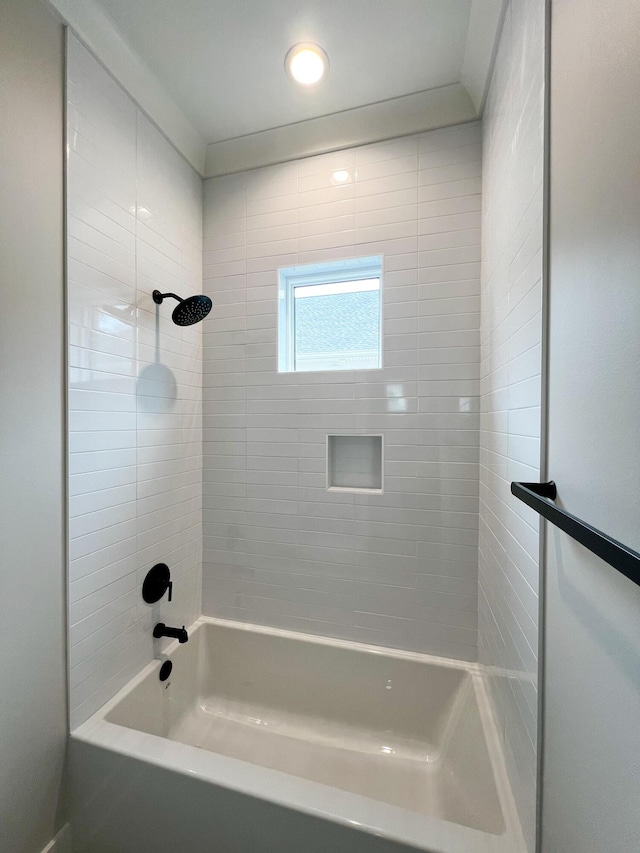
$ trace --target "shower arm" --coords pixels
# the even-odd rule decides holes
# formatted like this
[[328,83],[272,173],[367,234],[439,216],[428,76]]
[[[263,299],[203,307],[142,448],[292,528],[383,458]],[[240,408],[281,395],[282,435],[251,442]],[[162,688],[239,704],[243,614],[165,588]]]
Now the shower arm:
[[157,304],[162,304],[163,300],[168,297],[175,298],[178,302],[182,302],[185,300],[173,293],[166,293],[162,294],[159,290],[154,290],[152,294],[153,301]]

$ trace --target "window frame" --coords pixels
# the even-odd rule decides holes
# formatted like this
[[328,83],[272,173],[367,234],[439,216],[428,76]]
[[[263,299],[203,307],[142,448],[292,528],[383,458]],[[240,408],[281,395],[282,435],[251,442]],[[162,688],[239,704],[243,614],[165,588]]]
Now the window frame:
[[314,263],[278,269],[278,373],[341,372],[343,368],[325,368],[313,371],[295,370],[295,289],[299,287],[375,279],[379,280],[378,366],[370,368],[344,368],[348,370],[382,370],[383,360],[383,255],[370,256]]

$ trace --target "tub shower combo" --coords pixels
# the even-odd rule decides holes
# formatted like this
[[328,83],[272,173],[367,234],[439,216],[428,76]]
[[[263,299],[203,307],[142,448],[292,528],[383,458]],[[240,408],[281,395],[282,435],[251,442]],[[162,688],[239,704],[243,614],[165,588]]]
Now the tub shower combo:
[[[403,853],[523,853],[523,840],[487,686],[486,670],[474,661],[473,623],[475,530],[469,518],[477,507],[477,486],[463,474],[423,474],[452,489],[423,488],[424,505],[411,523],[416,538],[420,519],[444,513],[463,521],[409,546],[403,540],[405,506],[399,485],[389,517],[379,515],[385,465],[400,483],[416,459],[401,453],[418,445],[376,429],[376,411],[399,433],[415,421],[414,435],[421,435],[423,413],[404,391],[420,377],[439,387],[439,365],[409,363],[405,351],[389,347],[388,364],[382,369],[382,322],[409,328],[416,318],[398,310],[417,288],[407,263],[417,263],[402,236],[393,237],[389,259],[373,243],[343,251],[329,280],[319,284],[316,269],[302,270],[297,254],[278,263],[247,252],[246,268],[233,254],[252,247],[233,233],[253,217],[298,219],[296,193],[317,194],[321,176],[311,158],[277,172],[289,208],[275,211],[272,173],[244,176],[218,179],[215,211],[205,230],[205,243],[232,234],[217,267],[234,282],[219,292],[215,272],[202,288],[202,181],[82,45],[69,35],[68,192],[70,334],[70,781],[75,853],[204,853]],[[369,642],[364,621],[349,636],[338,612],[336,634],[268,621],[203,614],[202,385],[219,396],[205,399],[205,414],[219,419],[216,451],[206,451],[224,477],[225,490],[204,490],[209,509],[230,517],[213,546],[204,534],[205,549],[226,548],[218,581],[234,583],[239,503],[248,452],[234,430],[247,430],[250,408],[264,415],[265,435],[252,436],[263,538],[271,545],[254,565],[280,579],[304,575],[289,536],[297,521],[271,484],[307,485],[307,510],[307,538],[299,542],[314,584],[301,592],[323,596],[323,566],[355,597],[359,588],[396,584],[410,617],[389,613],[378,619],[432,629],[417,596],[433,617],[437,602],[465,599],[466,611],[447,603],[450,622],[436,625],[421,646]],[[286,307],[314,334],[313,296],[351,306],[352,317],[373,317],[368,373],[349,368],[336,380],[314,373],[276,372],[277,266],[287,273]],[[462,363],[459,377],[425,414],[438,437],[415,466],[477,465],[470,437],[476,415]],[[479,125],[474,123],[361,151],[363,180],[395,156],[402,167],[423,157],[437,173],[454,140],[468,175],[476,175],[480,146]],[[426,346],[459,347],[463,358],[476,358],[474,315],[447,312],[455,282],[430,286],[423,334],[455,340]],[[349,538],[357,507],[369,549],[329,564],[332,535],[314,526],[314,500],[335,524],[339,541]],[[333,436],[323,397],[323,381],[349,417],[362,395],[383,400],[351,429]],[[465,224],[480,218],[477,189],[467,197],[433,201]],[[450,586],[413,589],[406,564],[429,563],[429,578]],[[289,448],[285,420],[301,400],[308,418]],[[394,550],[372,548],[378,523],[393,530]],[[451,656],[422,653],[434,638],[451,637]],[[238,278],[254,276],[238,321]],[[450,554],[460,573],[439,571],[441,556]],[[297,441],[310,443],[306,466],[298,466]],[[289,353],[288,370],[297,358],[317,359],[317,350]],[[256,373],[249,373],[244,344],[251,343]],[[383,265],[388,282],[389,304],[382,302]],[[465,280],[458,288],[464,301],[473,284]],[[303,381],[319,395],[300,397]],[[268,429],[271,416],[281,418],[277,429]]]
[[[72,796],[79,805],[78,824],[86,853],[179,849],[188,853],[210,849],[212,839],[219,850],[299,851],[369,851],[383,853],[413,849],[439,853],[520,853],[523,843],[481,669],[474,664],[202,616],[188,629],[155,622],[152,638],[175,641],[72,734]],[[159,306],[167,296],[179,300],[171,318],[178,327],[198,323],[212,311],[212,299],[198,294],[185,299],[155,290],[151,298]],[[173,595],[170,566],[159,562],[145,575],[140,597],[150,606]]]

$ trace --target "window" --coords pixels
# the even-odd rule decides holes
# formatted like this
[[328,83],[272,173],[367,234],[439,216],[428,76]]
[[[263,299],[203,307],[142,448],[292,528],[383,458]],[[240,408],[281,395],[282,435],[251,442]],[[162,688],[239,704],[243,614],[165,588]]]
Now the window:
[[381,368],[381,297],[382,257],[377,256],[279,269],[279,321],[278,372],[368,369]]

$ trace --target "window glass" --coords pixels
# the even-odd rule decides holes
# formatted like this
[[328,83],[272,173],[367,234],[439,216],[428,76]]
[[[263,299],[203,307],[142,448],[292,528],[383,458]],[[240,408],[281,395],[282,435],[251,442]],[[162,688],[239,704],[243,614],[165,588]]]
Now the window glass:
[[333,370],[373,369],[381,367],[381,258],[377,257],[298,267],[280,270],[279,319],[279,372]]

